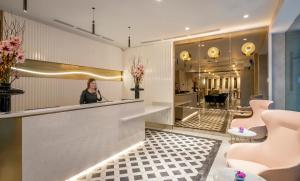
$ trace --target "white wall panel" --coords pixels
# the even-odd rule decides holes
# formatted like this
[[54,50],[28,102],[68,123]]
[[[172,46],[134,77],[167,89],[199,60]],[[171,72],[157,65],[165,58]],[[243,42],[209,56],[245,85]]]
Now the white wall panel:
[[145,89],[145,90],[141,92],[141,98],[144,99],[146,104],[151,104],[154,102],[163,102],[171,104],[172,109],[165,117],[161,117],[161,123],[168,124],[173,124],[173,110],[174,94],[173,85],[174,79],[173,66],[174,68],[173,59],[173,46],[172,42],[163,42],[156,44],[132,48],[131,48],[123,52],[124,70],[124,86],[123,97],[130,98],[134,98],[134,93],[129,89],[134,87],[134,83],[131,76],[129,71],[132,64],[133,59],[139,57],[146,69],[144,81],[142,82],[141,87]]
[[[25,19],[26,25],[25,30],[23,47],[25,51],[26,58],[40,60],[86,66],[102,68],[118,70],[122,70],[122,50],[119,48],[64,31],[44,24],[20,17],[17,18],[21,21]],[[25,91],[24,95],[13,96],[12,107],[14,111],[25,109],[29,109],[77,104],[81,91],[86,87],[86,81],[80,80],[57,79],[43,78],[22,78],[15,81],[13,87],[19,88]],[[121,99],[122,95],[122,82],[108,81],[99,81],[98,84],[102,91],[102,94],[108,98],[114,100]],[[5,16],[8,20],[12,20],[12,15],[5,12]]]

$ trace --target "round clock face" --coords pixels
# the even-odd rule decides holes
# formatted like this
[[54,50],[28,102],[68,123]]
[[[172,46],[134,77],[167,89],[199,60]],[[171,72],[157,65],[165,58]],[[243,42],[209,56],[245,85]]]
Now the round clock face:
[[208,49],[208,55],[210,58],[214,58],[214,59],[219,57],[220,55],[220,50],[216,47],[212,47]]
[[251,56],[255,51],[255,44],[251,42],[247,42],[243,44],[241,48],[242,53],[246,56]]
[[190,61],[191,59],[191,54],[187,51],[182,51],[180,54],[180,59],[183,61]]

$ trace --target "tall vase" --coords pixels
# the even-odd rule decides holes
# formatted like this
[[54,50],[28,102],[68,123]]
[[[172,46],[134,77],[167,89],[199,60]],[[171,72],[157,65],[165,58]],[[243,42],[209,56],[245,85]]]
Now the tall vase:
[[140,91],[139,84],[136,84],[135,87],[134,92],[135,90],[135,99],[139,99],[140,97]]
[[0,112],[10,112],[11,110],[11,94],[9,93],[11,89],[11,84],[7,83],[1,83],[0,88]]

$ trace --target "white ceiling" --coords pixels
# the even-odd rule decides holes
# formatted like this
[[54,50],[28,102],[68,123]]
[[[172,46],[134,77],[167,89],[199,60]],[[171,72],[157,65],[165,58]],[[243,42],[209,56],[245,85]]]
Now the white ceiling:
[[[132,26],[132,45],[137,46],[141,42],[167,38],[177,36],[188,35],[213,29],[224,29],[232,27],[250,27],[254,25],[269,25],[277,5],[278,0],[162,0],[159,2],[156,0],[64,0],[28,0],[28,13],[25,15],[56,26],[62,26],[53,22],[54,19],[59,19],[80,28],[91,30],[92,13],[91,9],[92,5],[96,7],[96,33],[105,36],[114,40],[113,44],[122,47],[127,47],[128,26]],[[22,11],[22,0],[0,0],[0,8],[12,12],[24,15]],[[247,19],[243,18],[244,13],[251,16]],[[189,31],[185,31],[185,27],[190,27]]]

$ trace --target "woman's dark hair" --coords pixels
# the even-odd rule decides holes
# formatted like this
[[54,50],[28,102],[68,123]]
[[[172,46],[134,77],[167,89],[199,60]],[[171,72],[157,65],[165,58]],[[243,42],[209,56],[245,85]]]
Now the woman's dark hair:
[[90,85],[91,82],[96,81],[94,78],[89,78],[87,82],[87,89],[89,89]]

